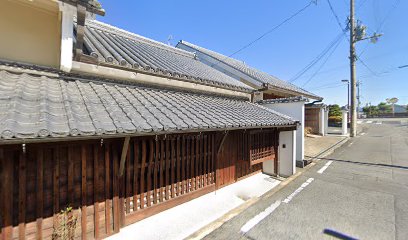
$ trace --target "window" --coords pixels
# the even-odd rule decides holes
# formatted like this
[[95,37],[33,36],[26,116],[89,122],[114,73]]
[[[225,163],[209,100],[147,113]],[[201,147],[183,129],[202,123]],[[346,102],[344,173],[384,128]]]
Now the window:
[[248,135],[249,151],[249,159],[251,166],[262,162],[271,160],[275,160],[276,151],[277,151],[278,142],[277,131],[273,129],[269,129],[265,130],[254,130],[250,131]]

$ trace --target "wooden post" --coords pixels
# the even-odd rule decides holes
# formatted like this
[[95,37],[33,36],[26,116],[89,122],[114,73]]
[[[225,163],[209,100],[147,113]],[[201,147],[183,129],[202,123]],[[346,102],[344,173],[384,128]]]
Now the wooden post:
[[94,144],[94,149],[94,180],[93,184],[94,186],[94,233],[95,239],[99,239],[100,235],[99,234],[99,193],[98,189],[99,179],[99,145]]
[[[37,217],[36,222],[36,239],[40,240],[41,238],[42,240],[42,232],[43,210],[43,149],[39,148],[37,150],[37,170],[36,168],[37,173],[36,194],[36,213]],[[70,172],[68,170],[68,193],[70,193],[69,182],[70,184],[69,178],[69,174]],[[71,195],[73,195],[72,191],[71,190]]]
[[111,233],[111,195],[110,188],[111,190],[110,176],[111,178],[110,171],[111,167],[110,166],[110,146],[109,144],[105,144],[105,194],[105,224],[106,234],[110,235]]
[[120,177],[123,176],[125,165],[126,157],[128,153],[128,150],[130,138],[128,135],[127,137],[125,137],[122,149],[120,162],[119,175]]
[[20,152],[19,161],[19,204],[18,208],[19,216],[18,215],[19,221],[19,226],[18,224],[19,232],[19,239],[25,239],[25,227],[26,229],[25,222],[26,201],[26,153],[22,151]]
[[87,216],[86,209],[86,197],[87,193],[86,182],[87,181],[86,170],[87,165],[86,164],[87,159],[86,152],[86,145],[82,145],[81,150],[81,194],[82,192],[81,198],[82,202],[81,207],[81,233],[82,239],[86,239],[87,222],[86,217]]

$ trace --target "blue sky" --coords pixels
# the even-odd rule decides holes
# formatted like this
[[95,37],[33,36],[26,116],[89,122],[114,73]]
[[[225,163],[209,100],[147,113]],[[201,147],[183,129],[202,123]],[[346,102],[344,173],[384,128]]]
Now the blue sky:
[[[227,55],[231,54],[273,27],[309,3],[309,0],[265,0],[259,1],[237,0],[223,1],[209,0],[203,1],[181,0],[127,0],[117,1],[99,0],[106,11],[106,17],[98,17],[99,20],[159,41],[167,42],[169,35],[173,38],[171,42],[173,46],[181,39]],[[357,79],[361,81],[361,100],[364,105],[369,102],[376,104],[390,97],[398,97],[401,104],[408,104],[408,67],[401,69],[397,67],[408,63],[408,0],[356,0],[356,18],[368,26],[368,33],[379,32],[384,34],[376,44],[372,44],[367,41],[357,43],[357,51],[368,68],[357,61]],[[233,56],[253,66],[284,80],[289,80],[322,52],[341,32],[326,0],[319,0],[317,5],[313,5],[292,20],[243,51]],[[323,60],[319,62],[294,83],[324,97],[326,103],[346,104],[347,87],[341,84],[341,79],[349,79],[348,41],[343,37],[337,48],[319,71],[317,71]],[[332,6],[344,26],[349,10],[349,0],[331,0]]]

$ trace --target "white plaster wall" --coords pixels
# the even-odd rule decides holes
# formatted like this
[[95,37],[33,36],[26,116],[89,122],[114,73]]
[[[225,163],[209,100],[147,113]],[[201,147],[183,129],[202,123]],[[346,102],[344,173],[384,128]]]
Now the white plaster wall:
[[270,109],[277,111],[286,115],[293,118],[294,119],[299,121],[301,125],[297,130],[296,133],[296,161],[303,161],[304,157],[304,129],[305,113],[304,102],[294,102],[290,103],[282,103],[268,104],[262,105]]
[[[279,146],[278,151],[279,165],[278,163],[279,169],[278,174],[284,177],[288,177],[296,173],[296,130],[294,131],[286,131],[280,132],[279,137]],[[273,160],[263,162],[263,173],[270,175],[275,175],[274,162]]]
[[296,173],[296,131],[282,131],[284,132],[280,132],[279,141],[279,148],[278,152],[279,164],[279,175],[286,177],[288,177]]
[[325,124],[324,122],[325,127],[324,132],[326,136],[328,133],[328,122],[329,114],[329,110],[327,107],[325,110],[325,118],[324,120]]
[[263,173],[270,175],[275,176],[274,163],[274,161],[272,160],[268,161],[266,161],[262,163],[263,165]]
[[324,108],[320,108],[319,115],[319,134],[323,136],[325,135],[325,110]]

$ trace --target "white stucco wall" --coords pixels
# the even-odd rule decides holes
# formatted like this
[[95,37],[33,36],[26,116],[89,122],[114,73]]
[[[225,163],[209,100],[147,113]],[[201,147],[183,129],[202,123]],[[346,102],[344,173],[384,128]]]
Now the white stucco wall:
[[296,134],[296,161],[302,161],[303,164],[304,154],[304,131],[305,113],[304,102],[294,102],[290,103],[282,103],[266,104],[262,105],[270,109],[277,111],[286,115],[300,122],[301,126],[297,129]]
[[285,132],[280,132],[279,141],[279,150],[278,154],[279,160],[279,175],[283,176],[284,177],[288,177],[296,173],[296,132],[298,131],[283,131]]
[[325,135],[325,108],[321,107],[323,108],[320,108],[319,115],[319,134],[323,136]]
[[324,134],[327,135],[328,133],[328,124],[329,112],[329,108],[327,108],[325,109],[325,113],[324,126],[325,124]]
[[[294,131],[286,131],[280,132],[279,137],[279,149],[278,147],[279,169],[278,174],[284,177],[288,177],[296,173],[296,130]],[[274,160],[263,162],[263,173],[271,175],[275,175],[275,171]]]

